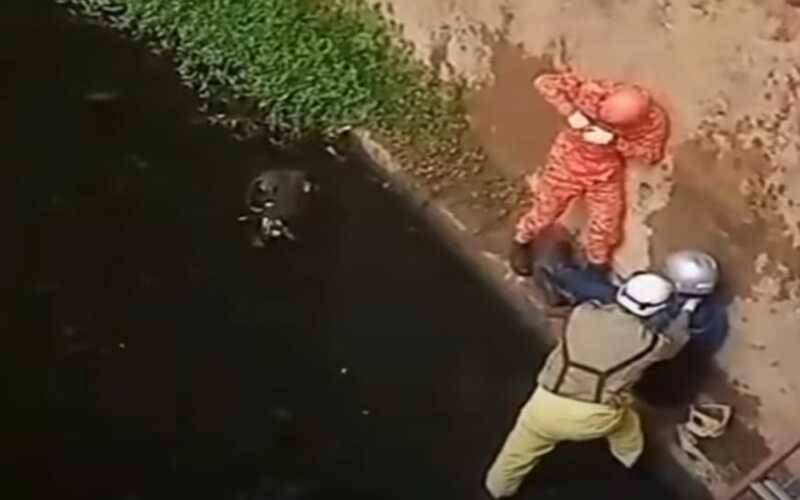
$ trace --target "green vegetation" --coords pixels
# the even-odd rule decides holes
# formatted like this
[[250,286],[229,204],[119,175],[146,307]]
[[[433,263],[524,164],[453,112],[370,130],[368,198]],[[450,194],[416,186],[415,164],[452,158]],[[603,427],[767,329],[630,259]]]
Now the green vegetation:
[[207,101],[226,104],[223,124],[245,131],[264,126],[285,139],[298,139],[311,134],[333,137],[344,127],[361,126],[384,132],[423,149],[440,150],[464,129],[457,91],[438,83],[422,64],[411,58],[409,46],[400,45],[392,35],[393,25],[382,16],[379,10],[360,1],[306,0],[58,0],[81,14],[101,19],[116,28],[148,41],[157,50],[168,52],[174,57],[181,77]]

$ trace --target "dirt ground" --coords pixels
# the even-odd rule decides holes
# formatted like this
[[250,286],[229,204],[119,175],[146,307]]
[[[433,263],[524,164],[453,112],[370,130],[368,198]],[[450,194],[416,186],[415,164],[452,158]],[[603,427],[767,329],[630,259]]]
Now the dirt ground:
[[[622,275],[661,262],[665,254],[677,248],[695,246],[712,252],[721,262],[726,281],[735,297],[729,312],[732,329],[729,341],[717,356],[718,372],[704,387],[699,397],[735,405],[735,429],[709,450],[720,474],[708,484],[716,492],[800,434],[795,412],[800,406],[800,366],[795,361],[800,353],[800,251],[800,113],[796,105],[800,92],[800,8],[782,0],[538,0],[389,0],[385,11],[402,25],[402,35],[413,43],[419,58],[429,63],[445,80],[464,82],[470,89],[467,105],[473,136],[487,154],[487,173],[519,182],[533,181],[562,122],[531,87],[531,78],[550,68],[552,59],[567,62],[589,75],[635,81],[648,87],[671,114],[672,131],[668,157],[658,166],[630,165],[625,241],[615,256],[615,270]],[[469,200],[473,187],[468,182],[442,202],[453,224],[474,237],[484,256],[501,266],[515,210],[487,213]],[[567,227],[577,228],[583,216],[579,205],[566,215]],[[800,475],[800,456],[786,462],[790,469]],[[690,468],[677,449],[671,451]],[[525,286],[507,276],[512,286]]]

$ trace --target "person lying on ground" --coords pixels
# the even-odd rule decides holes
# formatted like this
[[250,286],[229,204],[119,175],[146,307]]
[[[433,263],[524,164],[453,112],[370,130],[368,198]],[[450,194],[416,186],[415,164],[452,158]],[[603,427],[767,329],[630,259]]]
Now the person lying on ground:
[[[676,290],[674,298],[664,311],[654,316],[651,320],[656,328],[677,315],[686,301],[693,299],[700,299],[695,313],[691,316],[690,325],[691,338],[694,346],[701,346],[710,353],[716,351],[727,337],[729,328],[727,312],[728,301],[725,294],[718,288],[719,270],[716,260],[710,254],[697,250],[685,249],[668,254],[660,272],[674,283]],[[553,305],[576,304],[591,300],[607,303],[613,303],[619,287],[613,284],[610,279],[587,270],[573,263],[569,243],[565,241],[553,246],[549,254],[540,256],[535,264],[537,285],[546,291]]]

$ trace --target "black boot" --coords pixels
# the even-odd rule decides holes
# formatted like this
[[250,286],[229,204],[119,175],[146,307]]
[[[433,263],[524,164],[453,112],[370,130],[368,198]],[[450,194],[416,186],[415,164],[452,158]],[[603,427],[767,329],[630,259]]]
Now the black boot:
[[524,244],[513,241],[509,257],[510,268],[518,275],[527,277],[533,275],[533,258],[532,243],[524,243]]
[[553,266],[563,265],[564,266],[570,266],[574,265],[573,249],[569,241],[560,241],[553,245],[550,259]]

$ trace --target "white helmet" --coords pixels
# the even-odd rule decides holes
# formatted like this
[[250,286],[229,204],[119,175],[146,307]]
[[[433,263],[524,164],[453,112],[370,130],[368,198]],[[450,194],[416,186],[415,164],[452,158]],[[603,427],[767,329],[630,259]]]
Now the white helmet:
[[666,308],[669,300],[675,290],[672,282],[658,274],[649,272],[635,274],[624,283],[618,290],[616,299],[618,304],[631,313],[637,316],[644,317],[650,316]]
[[713,257],[706,253],[698,250],[682,250],[670,254],[666,257],[663,269],[663,273],[674,283],[678,292],[683,294],[700,295],[710,294],[716,286],[719,274],[717,263]]

